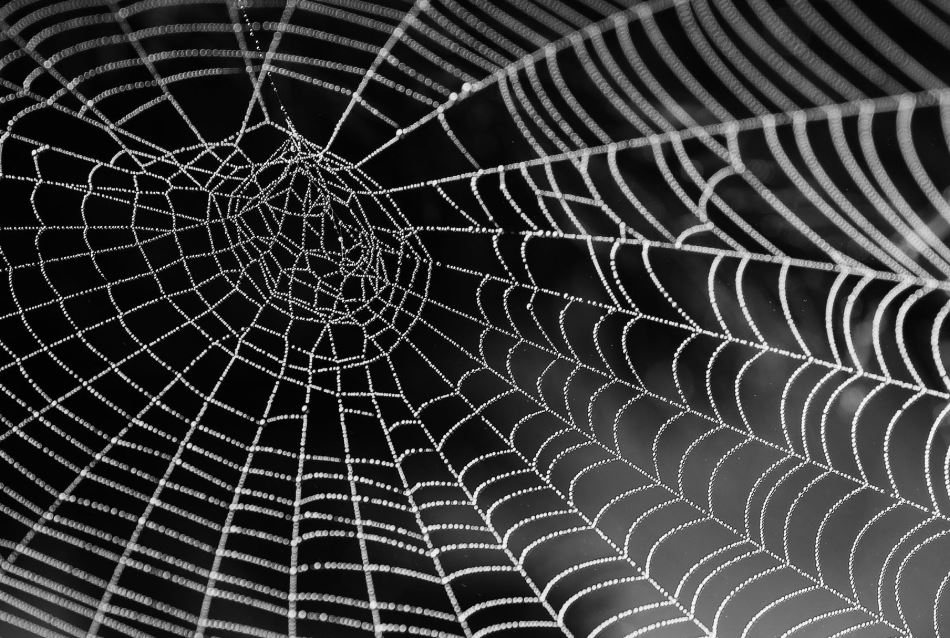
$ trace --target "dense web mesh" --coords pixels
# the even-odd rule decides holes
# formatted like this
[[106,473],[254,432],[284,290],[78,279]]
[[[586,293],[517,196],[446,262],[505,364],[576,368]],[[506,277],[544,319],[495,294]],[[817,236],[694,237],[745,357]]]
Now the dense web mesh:
[[950,170],[950,6],[936,0],[656,0],[628,6],[618,0],[321,0],[11,0],[0,12],[0,636],[558,636],[752,637],[931,636],[950,633],[950,326]]

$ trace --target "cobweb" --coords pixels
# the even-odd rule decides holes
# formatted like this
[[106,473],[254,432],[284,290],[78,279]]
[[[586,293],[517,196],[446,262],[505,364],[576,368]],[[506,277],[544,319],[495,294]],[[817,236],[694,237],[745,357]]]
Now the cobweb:
[[950,6],[939,1],[657,0],[632,5],[604,0],[386,0],[139,0],[12,0],[0,8],[0,476],[0,635],[7,636],[652,636],[931,636],[950,633],[950,326],[950,87]]

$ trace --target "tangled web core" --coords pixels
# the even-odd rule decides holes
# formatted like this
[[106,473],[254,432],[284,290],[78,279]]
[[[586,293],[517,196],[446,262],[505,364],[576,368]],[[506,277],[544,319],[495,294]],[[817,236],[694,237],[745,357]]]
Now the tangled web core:
[[950,634],[950,282],[950,6],[940,0],[646,0],[386,0],[11,0],[0,7],[0,630],[2,636],[428,636],[751,637],[930,636]]

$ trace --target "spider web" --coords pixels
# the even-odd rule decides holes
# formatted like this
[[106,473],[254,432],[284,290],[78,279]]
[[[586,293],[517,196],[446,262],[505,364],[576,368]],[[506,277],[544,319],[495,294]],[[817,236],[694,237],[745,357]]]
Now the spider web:
[[0,211],[0,419],[0,632],[5,636],[592,636],[930,636],[950,626],[950,485],[948,341],[950,78],[950,10],[941,1],[657,0],[626,6],[606,0],[208,1],[13,0],[0,8]]

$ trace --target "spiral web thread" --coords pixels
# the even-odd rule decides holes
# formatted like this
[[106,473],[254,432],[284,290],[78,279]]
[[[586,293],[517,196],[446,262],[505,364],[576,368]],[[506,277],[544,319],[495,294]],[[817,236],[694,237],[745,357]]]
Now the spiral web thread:
[[950,633],[950,479],[948,355],[950,188],[950,7],[942,1],[658,0],[627,6],[606,0],[253,1],[14,1],[0,7],[0,268],[0,635],[7,636],[694,636],[930,636]]

